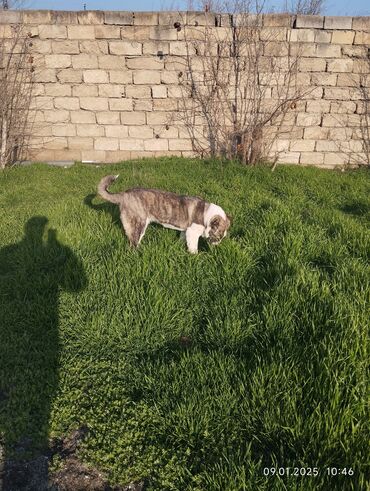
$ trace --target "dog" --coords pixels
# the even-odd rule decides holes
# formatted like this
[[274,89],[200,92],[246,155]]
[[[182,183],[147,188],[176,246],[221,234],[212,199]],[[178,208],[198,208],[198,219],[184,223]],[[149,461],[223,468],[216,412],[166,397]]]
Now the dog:
[[138,247],[145,233],[147,226],[151,223],[158,223],[164,227],[181,231],[185,234],[188,251],[194,254],[198,253],[198,242],[200,237],[205,237],[212,245],[219,244],[226,235],[231,223],[231,219],[221,207],[197,197],[181,195],[156,189],[134,188],[118,193],[110,193],[107,188],[119,177],[110,175],[103,178],[98,185],[98,193],[104,199],[118,205],[120,209],[120,218],[125,232],[131,246]]

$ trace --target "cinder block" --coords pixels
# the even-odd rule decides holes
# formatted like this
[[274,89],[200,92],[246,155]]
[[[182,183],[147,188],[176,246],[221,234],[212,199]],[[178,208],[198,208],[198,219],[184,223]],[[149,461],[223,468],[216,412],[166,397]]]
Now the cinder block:
[[79,54],[79,48],[78,41],[53,41],[52,43],[52,47],[53,53],[58,54]]
[[3,9],[1,10],[0,11],[0,24],[18,24],[22,23],[22,16],[23,12],[18,10],[7,10]]
[[95,33],[94,26],[84,25],[86,26],[79,25],[75,25],[77,26],[67,26],[68,34],[68,38],[71,39],[79,39],[94,40],[95,38]]
[[329,73],[326,72],[322,73],[312,73],[311,76],[311,82],[313,85],[326,86],[335,86],[337,82],[337,77],[339,76],[335,73]]
[[324,18],[323,16],[315,15],[297,15],[296,20],[296,28],[309,28],[322,29],[324,25]]
[[359,45],[355,46],[346,46],[346,45],[342,47],[342,53],[344,56],[348,56],[352,58],[366,58],[367,54],[367,48],[368,47]]
[[307,113],[325,113],[330,111],[330,101],[318,100],[320,101],[317,100],[313,101],[308,101],[306,107],[306,109]]
[[365,32],[357,31],[355,35],[354,44],[357,45],[364,45],[369,46],[370,44],[370,32]]
[[44,69],[39,72],[35,74],[35,81],[41,83],[49,83],[56,82],[56,70],[54,69]]
[[339,152],[334,153],[330,152],[324,154],[324,163],[333,166],[339,165],[343,165],[349,163],[349,156],[342,152],[337,151]]
[[170,98],[172,99],[157,99],[153,100],[153,110],[156,111],[177,111],[178,107],[178,101],[174,99]]
[[40,39],[66,39],[67,37],[67,30],[66,26],[58,25],[40,25],[39,28],[39,35]]
[[[332,58],[340,58],[341,56],[341,48],[339,45],[329,44],[317,44],[316,47],[316,56],[318,57],[327,58],[325,57]],[[333,32],[334,36],[335,32]]]
[[286,41],[287,39],[287,34],[288,30],[285,28],[281,28],[265,27],[261,29],[260,34],[260,40],[263,41]]
[[95,26],[95,38],[98,39],[120,39],[121,35],[121,30],[119,26],[105,25],[98,25],[100,26]]
[[[127,126],[117,125],[106,125],[105,128],[105,133],[106,137],[115,138],[126,138],[128,135],[128,128]],[[144,138],[144,137],[145,136],[141,137]]]
[[76,126],[73,124],[64,124],[60,125],[52,125],[52,134],[55,136],[59,136],[63,137],[70,136],[76,136]]
[[[112,70],[122,70],[127,73],[125,60],[126,59],[122,56],[119,57],[114,55],[110,55],[106,54],[108,55],[100,55],[98,58],[98,62],[99,68],[103,69]],[[126,79],[128,78],[126,74]]]
[[121,139],[119,143],[120,149],[121,150],[144,150],[144,140],[140,139],[126,138],[125,139]]
[[311,140],[309,139],[316,140],[324,140],[328,139],[329,135],[329,130],[328,128],[324,128],[320,126],[316,126],[318,127],[313,127],[305,128],[304,131],[304,139]]
[[321,152],[334,152],[338,151],[338,143],[333,141],[327,140],[318,140],[316,144],[316,151]]
[[337,76],[337,84],[335,84],[339,87],[360,87],[360,76],[359,74],[351,73],[339,73]]
[[75,97],[94,97],[98,96],[98,87],[95,85],[80,84],[78,85],[73,86],[72,91],[72,95]]
[[192,43],[181,41],[174,41],[169,43],[170,45],[170,54],[172,55],[179,56],[183,56],[194,55],[195,53],[195,49]]
[[133,109],[133,104],[132,99],[122,98],[110,98],[109,101],[109,110],[114,111],[132,111]]
[[108,111],[106,112],[97,112],[96,115],[97,122],[102,125],[115,124],[120,124],[120,114],[117,112]]
[[354,36],[354,31],[333,31],[332,36],[332,43],[343,44],[347,44],[351,45],[353,44]]
[[46,40],[32,39],[31,44],[32,44],[31,48],[32,52],[39,55],[40,54],[48,54],[52,52],[52,45],[50,40]]
[[117,55],[138,55],[142,54],[142,44],[135,41],[113,41],[109,43],[109,53]]
[[299,162],[300,152],[281,152],[278,156],[278,161],[282,163],[291,164],[298,164]]
[[141,126],[128,126],[128,133],[131,138],[135,138],[152,139],[153,137],[153,129],[147,126],[139,127]]
[[77,136],[84,137],[100,137],[104,136],[105,132],[104,131],[104,127],[97,124],[85,124],[83,125],[78,125],[77,128]]
[[176,12],[166,12],[160,11],[162,12],[159,12],[158,20],[158,24],[160,25],[169,26],[173,26],[175,22],[180,22],[181,26],[186,24],[186,14],[187,13],[178,11]]
[[353,66],[353,60],[349,59],[334,59],[336,60],[332,60],[328,61],[327,70],[329,72],[352,72]]
[[296,119],[297,126],[304,126],[304,127],[320,125],[321,121],[321,114],[311,113],[299,113],[297,116],[297,121]]
[[93,111],[104,111],[108,110],[108,100],[107,98],[95,97],[81,97],[80,100],[80,105],[81,109],[83,109]]
[[[26,24],[35,24],[39,25],[50,24],[52,23],[52,18],[51,11],[49,10],[25,10],[22,12],[23,16],[23,23]],[[16,21],[19,22],[21,21]]]
[[176,29],[174,27],[170,28],[166,28],[162,26],[152,26],[154,27],[150,27],[149,39],[153,40],[166,41],[173,41],[178,39],[178,33]]
[[324,72],[326,68],[326,61],[321,59],[305,58],[300,58],[302,59],[298,60],[299,64],[299,71],[304,72]]
[[119,162],[120,162],[134,158],[133,156],[132,158],[132,152],[130,151],[116,150],[118,151],[106,151],[106,162],[110,163]]
[[134,12],[133,15],[133,19],[134,25],[147,26],[157,26],[159,21],[158,20],[158,13],[156,12]]
[[182,151],[193,150],[193,148],[192,143],[190,139],[171,139],[167,141],[169,145],[169,150],[178,150]]
[[94,149],[97,150],[118,150],[119,146],[119,142],[118,138],[111,138],[104,137],[100,138],[96,138],[94,141]]
[[166,86],[162,85],[156,85],[151,88],[152,93],[152,97],[155,99],[160,98],[166,98],[167,96],[167,90]]
[[283,57],[288,56],[289,48],[288,44],[280,42],[268,42],[264,47],[264,55],[267,56],[272,56],[276,57],[285,56]]
[[354,30],[365,31],[370,31],[370,16],[363,16],[361,17],[353,17],[352,29]]
[[99,41],[93,40],[94,41],[88,40],[83,40],[79,42],[80,52],[82,53],[98,55],[102,54],[103,55],[107,55],[108,53],[108,42],[104,40],[97,40]]
[[77,12],[66,11],[54,10],[55,11],[51,11],[51,24],[59,24],[68,25],[77,24]]
[[314,42],[315,32],[311,29],[295,29],[288,31],[288,40],[290,40],[290,42]]
[[169,122],[173,116],[171,113],[165,112],[154,112],[150,113],[147,113],[147,124],[150,125],[164,125],[169,124]]
[[72,67],[75,69],[97,69],[98,67],[98,59],[96,55],[94,54],[81,54],[77,55],[73,55],[72,58]]
[[164,61],[154,57],[150,57],[140,56],[141,57],[127,59],[126,64],[128,69],[154,70],[159,70],[164,69]]
[[330,112],[334,114],[338,114],[342,113],[347,114],[355,113],[357,108],[357,104],[355,102],[351,101],[334,101],[336,102],[331,102]]
[[59,111],[53,110],[47,110],[45,111],[44,112],[44,117],[46,122],[56,123],[57,122],[61,122],[59,123],[65,122],[69,122],[69,111],[65,110],[57,110]]
[[128,97],[136,99],[150,99],[151,97],[151,90],[150,86],[139,86],[127,85],[126,88],[126,97]]
[[104,22],[104,11],[90,10],[88,11],[81,11],[77,12],[78,24],[86,25],[99,24],[103,24]]
[[150,31],[151,27],[149,26],[125,26],[120,28],[121,35],[121,39],[126,40],[145,41],[149,40],[150,36]]
[[326,31],[316,30],[315,33],[315,42],[318,43],[330,43],[332,38],[332,31]]
[[160,84],[160,72],[156,71],[146,70],[138,70],[133,72],[133,78],[134,84],[145,84],[143,85],[150,84]]
[[[162,57],[165,55],[169,54],[169,42],[154,41],[151,41],[143,43],[143,54],[146,55],[150,54],[151,55],[158,55],[156,56]],[[157,59],[161,61],[161,58]]]
[[100,70],[84,70],[83,73],[83,79],[85,83],[96,84],[107,84],[109,81],[108,73],[106,71]]
[[132,72],[131,72],[127,70],[123,71],[109,71],[109,77],[110,83],[127,84],[131,84],[132,82]]
[[289,147],[290,151],[296,152],[300,152],[302,151],[307,152],[314,151],[315,147],[315,140],[296,140],[290,142],[290,146]]
[[183,131],[181,135],[179,131],[182,127],[178,128],[175,126],[170,126],[169,124],[164,126],[162,125],[158,126],[156,125],[152,127],[155,136],[157,135],[162,138],[174,139],[175,138],[189,138],[189,133],[187,129],[182,128]]
[[75,110],[79,110],[80,108],[79,103],[79,99],[78,98],[70,97],[57,97],[55,98],[54,99],[54,107],[57,109]]
[[81,153],[81,161],[84,162],[105,162],[106,160],[106,151],[100,151],[89,149],[87,150],[82,150]]
[[77,137],[68,137],[68,148],[72,150],[73,149],[81,150],[84,149],[92,149],[93,147],[93,139],[91,138],[85,137],[81,137],[75,136]]
[[148,99],[142,100],[138,99],[134,99],[136,100],[133,100],[133,107],[135,111],[152,111],[153,109],[153,104],[152,100]]
[[322,126],[325,127],[338,127],[345,126],[346,121],[343,115],[335,114],[337,115],[329,114],[324,114],[323,117]]
[[124,125],[144,125],[146,124],[145,117],[145,113],[143,112],[138,112],[135,111],[131,112],[121,112],[120,117],[121,115],[121,123]]
[[324,21],[324,28],[327,29],[336,29],[351,30],[352,28],[352,17],[336,16],[325,16]]
[[163,139],[157,138],[159,139],[153,138],[155,139],[148,139],[144,140],[144,149],[148,151],[157,151],[168,150],[169,148],[167,139]]
[[303,164],[314,165],[323,163],[324,159],[324,155],[322,153],[314,152],[302,152],[300,156],[300,163]]
[[71,111],[70,115],[71,117],[71,121],[72,123],[81,124],[91,124],[96,123],[95,113],[86,111],[78,110],[80,111]]
[[105,20],[104,23],[106,24],[121,25],[133,25],[133,13],[131,12],[108,11],[107,11],[104,12],[105,16]]
[[67,68],[71,66],[71,55],[65,55],[58,54],[54,55],[45,55],[45,66],[48,68]]
[[99,97],[101,97],[120,98],[125,97],[125,86],[123,85],[114,84],[106,83],[107,84],[102,84],[98,86],[99,88]]
[[265,14],[263,17],[263,25],[267,27],[292,27],[295,19],[295,16],[283,13],[281,14]]

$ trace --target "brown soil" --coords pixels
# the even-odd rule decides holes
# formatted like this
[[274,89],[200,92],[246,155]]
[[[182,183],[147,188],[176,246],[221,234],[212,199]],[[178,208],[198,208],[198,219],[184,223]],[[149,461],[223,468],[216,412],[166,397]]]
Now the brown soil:
[[[144,482],[133,483],[123,486],[111,486],[102,472],[97,469],[87,466],[80,461],[76,454],[80,442],[84,439],[88,432],[86,426],[81,427],[62,439],[55,439],[50,442],[48,453],[29,460],[5,460],[3,456],[3,449],[0,441],[0,491],[144,491],[145,487]],[[50,460],[56,455],[61,459],[62,463],[61,469],[52,473],[48,471]],[[29,450],[32,446],[32,442],[25,440],[20,442],[16,449],[20,453]]]

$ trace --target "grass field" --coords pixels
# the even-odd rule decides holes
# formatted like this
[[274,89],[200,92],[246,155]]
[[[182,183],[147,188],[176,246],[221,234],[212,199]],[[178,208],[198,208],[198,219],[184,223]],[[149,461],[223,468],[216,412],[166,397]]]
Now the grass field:
[[[174,158],[131,162],[103,167],[77,165],[67,170],[39,165],[12,169],[0,175],[0,430],[7,454],[12,455],[14,444],[27,438],[33,449],[45,447],[50,436],[63,435],[85,423],[90,430],[80,452],[81,460],[106,472],[112,484],[145,480],[147,490],[211,491],[266,490],[366,490],[369,467],[369,416],[367,400],[370,222],[370,171],[339,172],[281,166],[273,173],[267,168],[244,168],[232,163],[204,162]],[[155,187],[198,196],[221,205],[234,218],[229,237],[214,249],[203,243],[197,256],[189,255],[177,232],[150,225],[138,251],[131,250],[122,233],[116,207],[92,196],[102,175],[121,173],[112,190],[134,186]],[[272,476],[273,468],[318,468],[318,476]],[[329,477],[326,467],[346,468],[345,474]]]

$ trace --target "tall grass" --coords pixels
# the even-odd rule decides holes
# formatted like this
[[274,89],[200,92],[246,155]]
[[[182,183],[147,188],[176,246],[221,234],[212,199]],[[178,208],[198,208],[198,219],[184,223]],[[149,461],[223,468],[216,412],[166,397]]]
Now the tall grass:
[[[50,435],[61,435],[85,422],[91,428],[80,455],[83,460],[104,470],[115,484],[144,479],[148,490],[243,490],[363,490],[368,483],[369,439],[367,392],[369,305],[370,198],[369,172],[363,171],[336,173],[311,168],[279,167],[274,174],[264,168],[241,168],[238,164],[175,159],[165,159],[126,163],[98,168],[80,165],[64,170],[37,165],[15,169],[0,176],[0,347],[0,389],[5,395],[0,404],[0,425],[8,448],[27,434],[40,447]],[[234,219],[230,234],[217,248],[203,243],[197,256],[189,255],[177,232],[150,226],[137,252],[130,249],[122,232],[116,207],[92,195],[101,176],[112,173],[121,175],[113,189],[142,186],[201,196],[222,206]],[[27,246],[24,225],[33,217],[47,217],[45,230],[42,254]],[[318,476],[264,476],[264,468],[318,468]],[[353,475],[328,476],[327,467],[353,469]],[[54,297],[49,299],[44,287],[49,281]]]

